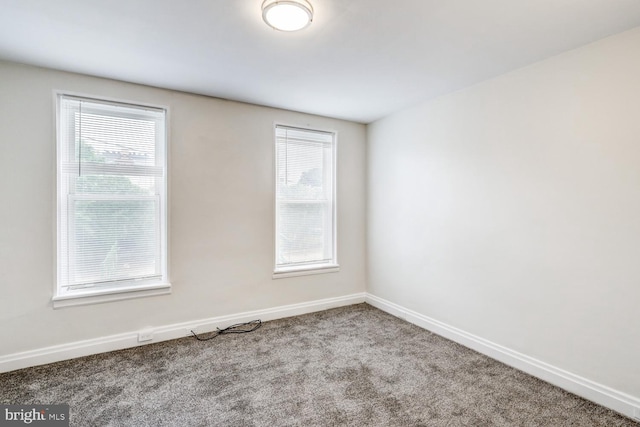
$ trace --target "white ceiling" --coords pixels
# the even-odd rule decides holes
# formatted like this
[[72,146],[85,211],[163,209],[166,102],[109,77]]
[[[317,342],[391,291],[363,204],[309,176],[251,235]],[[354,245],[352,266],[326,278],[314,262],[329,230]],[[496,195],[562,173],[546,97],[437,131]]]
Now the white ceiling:
[[448,93],[565,51],[640,25],[640,0],[311,0],[316,12],[313,24],[301,33],[282,33],[269,28],[261,19],[261,0],[0,0],[0,58],[35,65],[340,118],[367,123],[422,100]]

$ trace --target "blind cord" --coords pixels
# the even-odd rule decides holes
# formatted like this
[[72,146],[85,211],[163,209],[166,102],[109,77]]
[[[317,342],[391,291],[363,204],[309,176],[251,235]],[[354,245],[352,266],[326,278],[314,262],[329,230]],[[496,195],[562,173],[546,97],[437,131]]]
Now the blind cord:
[[82,105],[83,107],[82,101],[80,101],[79,106],[79,141],[78,152],[79,150],[78,159],[78,175],[80,178],[81,174],[82,152]]
[[225,328],[224,329],[216,328],[216,331],[213,331],[209,337],[205,337],[201,334],[200,336],[196,334],[193,330],[190,331],[193,335],[198,341],[207,341],[217,337],[218,335],[229,334],[237,334],[253,332],[254,331],[261,327],[261,320],[257,319],[249,322],[235,324]]

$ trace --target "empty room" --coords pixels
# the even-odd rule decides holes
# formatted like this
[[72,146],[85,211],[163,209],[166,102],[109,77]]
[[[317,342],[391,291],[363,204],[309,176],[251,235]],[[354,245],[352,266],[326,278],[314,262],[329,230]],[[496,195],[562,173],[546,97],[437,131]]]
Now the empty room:
[[640,4],[639,0],[188,0],[0,0],[0,426],[639,426],[640,420]]

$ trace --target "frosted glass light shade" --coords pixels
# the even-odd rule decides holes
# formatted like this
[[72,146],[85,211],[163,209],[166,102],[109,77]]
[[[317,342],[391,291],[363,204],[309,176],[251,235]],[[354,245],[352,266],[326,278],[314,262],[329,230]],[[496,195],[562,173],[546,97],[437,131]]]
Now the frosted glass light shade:
[[265,0],[262,5],[262,12],[264,21],[273,28],[282,31],[297,31],[305,28],[312,22],[313,16],[313,9],[309,1],[305,0]]

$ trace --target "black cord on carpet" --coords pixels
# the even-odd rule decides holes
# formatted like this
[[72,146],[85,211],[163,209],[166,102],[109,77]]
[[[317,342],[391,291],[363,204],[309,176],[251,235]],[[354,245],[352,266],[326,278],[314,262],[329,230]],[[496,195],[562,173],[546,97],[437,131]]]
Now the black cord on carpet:
[[196,339],[200,341],[207,341],[213,339],[219,335],[226,334],[236,334],[253,332],[254,331],[261,327],[261,320],[257,319],[249,322],[235,324],[225,328],[224,329],[216,328],[217,330],[212,332],[211,336],[204,338],[200,335],[197,335],[192,329],[191,332]]

